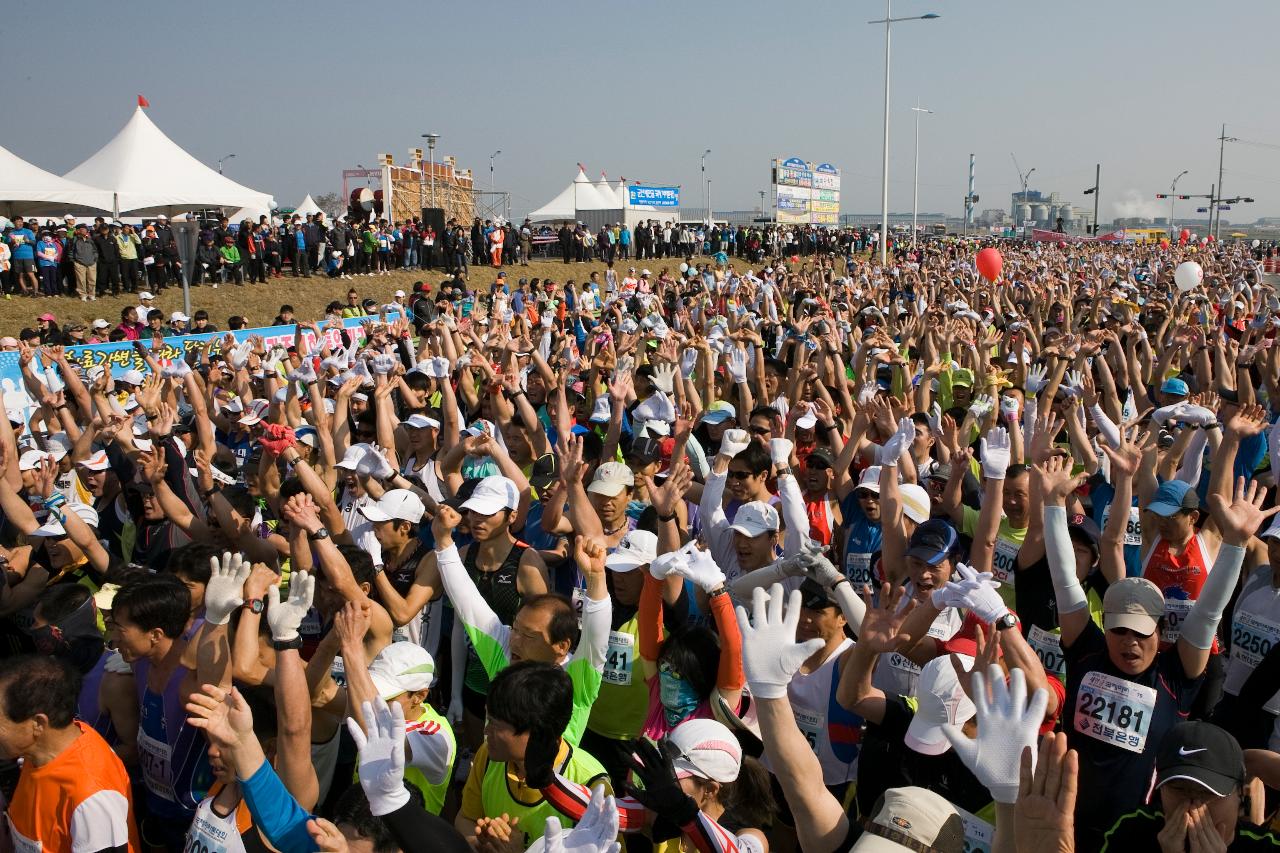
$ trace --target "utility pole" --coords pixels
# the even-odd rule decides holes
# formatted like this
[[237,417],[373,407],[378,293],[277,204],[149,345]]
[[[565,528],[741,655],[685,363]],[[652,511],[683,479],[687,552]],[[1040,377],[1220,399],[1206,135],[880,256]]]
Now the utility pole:
[[921,107],[917,98],[917,105],[912,109],[915,114],[915,140],[913,186],[913,209],[911,247],[914,252],[917,242],[918,192],[919,156],[919,121],[921,113],[932,114],[933,111]]
[[969,157],[968,191],[965,198],[964,217],[964,236],[967,236],[974,204],[979,200],[975,193],[975,155],[971,153]]
[[1096,237],[1098,233],[1099,198],[1100,174],[1100,164],[1096,164],[1095,185],[1083,191],[1084,195],[1094,194],[1094,211],[1092,233]]
[[[1236,138],[1226,136],[1225,122],[1222,126],[1222,132],[1219,138],[1220,144],[1219,173],[1217,188],[1218,197],[1222,195],[1223,179],[1224,152],[1226,142],[1236,142]],[[1210,224],[1215,240],[1219,238],[1220,222],[1220,198],[1216,198],[1211,202],[1210,219]]]

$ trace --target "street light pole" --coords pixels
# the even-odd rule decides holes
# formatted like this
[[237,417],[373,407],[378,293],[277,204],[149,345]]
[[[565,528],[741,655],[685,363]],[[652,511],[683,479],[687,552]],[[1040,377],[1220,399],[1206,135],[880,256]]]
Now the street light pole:
[[1176,193],[1176,186],[1181,177],[1187,174],[1189,170],[1183,170],[1172,182],[1170,188],[1170,213],[1169,224],[1170,238],[1171,244],[1176,235],[1175,208],[1177,198]]
[[1227,137],[1225,130],[1225,124],[1223,124],[1220,140],[1219,176],[1217,184],[1217,198],[1211,201],[1210,219],[1215,241],[1220,237],[1220,205],[1221,197],[1225,195],[1223,191],[1223,171],[1225,143],[1239,141],[1234,137]]
[[759,190],[758,192],[760,196],[760,215],[763,220],[765,211],[765,200],[766,190]]
[[1094,186],[1083,191],[1084,195],[1094,194],[1094,200],[1093,233],[1095,237],[1099,232],[1098,214],[1100,193],[1099,189],[1100,185],[1100,163],[1096,165],[1095,182]]
[[917,243],[918,191],[919,155],[919,121],[921,113],[932,114],[933,111],[920,107],[918,98],[916,107],[911,108],[915,114],[915,143],[913,189],[912,239],[911,244],[912,250],[915,250]]
[[433,209],[438,208],[436,193],[436,185],[434,167],[434,151],[440,135],[435,133],[426,133],[421,136],[427,140],[429,153],[429,165],[431,177],[431,200]]
[[706,158],[711,153],[711,149],[707,148],[703,153],[701,159],[701,169],[704,194],[704,211],[707,218],[708,227],[710,227],[710,211],[709,188],[709,182],[706,176]]
[[219,175],[223,175],[223,161],[234,158],[237,155],[234,153],[230,153],[221,158],[217,162],[217,166]]
[[494,192],[494,159],[503,152],[499,149],[494,152],[489,156],[490,186],[490,192]]
[[880,246],[880,262],[882,266],[887,265],[888,221],[888,180],[889,158],[889,106],[890,90],[891,24],[896,22],[914,20],[933,20],[941,16],[933,13],[923,15],[898,18],[892,18],[891,0],[886,0],[886,18],[869,22],[868,24],[885,24],[885,56],[882,159],[882,200]]

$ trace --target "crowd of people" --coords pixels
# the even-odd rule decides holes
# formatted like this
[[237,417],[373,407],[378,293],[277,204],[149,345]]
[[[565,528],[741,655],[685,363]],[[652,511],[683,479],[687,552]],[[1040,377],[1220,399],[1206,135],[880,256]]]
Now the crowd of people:
[[[653,272],[609,269],[581,284],[456,274],[389,297],[399,316],[352,291],[318,323],[299,322],[289,347],[226,335],[176,361],[162,361],[146,333],[133,338],[146,370],[83,369],[46,321],[0,347],[15,350],[32,408],[0,419],[0,788],[11,849],[62,851],[462,851],[920,853],[1084,851],[1192,853],[1275,849],[1280,787],[1280,522],[1274,461],[1280,457],[1280,297],[1248,245],[1003,244],[1003,275],[979,276],[973,242],[939,240],[898,246],[884,268],[851,231],[788,231],[755,237],[712,229],[700,258]],[[299,222],[293,253],[318,267],[337,245],[312,222]],[[637,261],[671,252],[636,232],[626,243]],[[1199,285],[1175,284],[1174,268],[1190,259],[1204,271]]]

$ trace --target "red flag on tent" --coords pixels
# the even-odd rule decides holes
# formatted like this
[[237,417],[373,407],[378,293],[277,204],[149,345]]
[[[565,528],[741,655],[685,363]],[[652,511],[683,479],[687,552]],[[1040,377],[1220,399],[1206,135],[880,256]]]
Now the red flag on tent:
[[138,106],[146,108],[150,106],[148,99],[140,93],[137,97]]

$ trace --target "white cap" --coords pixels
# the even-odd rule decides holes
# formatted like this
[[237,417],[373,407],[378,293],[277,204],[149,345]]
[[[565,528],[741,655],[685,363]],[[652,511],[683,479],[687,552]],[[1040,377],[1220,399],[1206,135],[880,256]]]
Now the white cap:
[[244,412],[238,423],[245,426],[250,426],[259,423],[269,408],[269,402],[263,399],[255,399],[250,403],[248,407]]
[[379,696],[386,701],[407,692],[415,692],[428,689],[434,681],[434,662],[430,654],[419,644],[407,641],[398,641],[385,646],[369,665],[368,671]]
[[413,492],[407,489],[390,489],[376,502],[363,505],[358,509],[368,520],[376,522],[380,521],[401,520],[416,524],[420,522],[426,511],[423,501]]
[[770,505],[762,501],[751,501],[740,506],[730,529],[751,538],[767,533],[778,531],[780,522],[778,512]]
[[519,491],[514,482],[499,473],[484,478],[477,483],[470,497],[460,506],[464,509],[474,511],[481,515],[492,515],[504,509],[517,509],[519,505]]
[[137,386],[143,385],[144,380],[144,375],[139,369],[130,369],[123,372],[117,381]]
[[170,322],[190,322],[190,317],[181,311],[175,311],[170,316]]
[[143,291],[138,294],[138,298],[143,301],[147,300],[151,300],[155,298],[153,294],[148,291]]
[[[949,725],[960,726],[976,714],[975,706],[964,692],[948,654],[933,659],[923,668],[916,688],[917,710],[904,737],[905,743],[916,752],[927,755],[941,755],[952,747],[943,731],[943,726]],[[958,653],[957,658],[964,664],[967,671],[973,668],[974,658]]]
[[811,406],[805,405],[805,413],[796,420],[796,427],[800,429],[812,429],[816,426],[817,420],[815,412]]
[[881,471],[881,466],[875,465],[865,469],[860,476],[859,481],[855,489],[865,489],[874,493],[879,494],[880,490],[879,480]]
[[397,290],[393,293],[395,297],[403,297],[407,294],[402,290]]
[[1280,517],[1273,517],[1272,524],[1263,532],[1259,534],[1260,538],[1265,538],[1270,537],[1280,539]]
[[673,763],[677,778],[695,777],[712,780],[723,784],[731,782],[738,778],[743,756],[740,744],[728,727],[713,719],[700,718],[687,720],[676,727],[668,737],[672,745],[676,747],[678,754]]
[[603,395],[596,398],[593,411],[589,418],[589,422],[595,422],[600,423],[609,421],[611,417],[611,407],[609,397]]
[[899,494],[904,514],[917,524],[921,524],[929,520],[931,512],[931,503],[928,493],[923,487],[913,483],[899,484]]
[[651,532],[637,529],[629,531],[620,542],[614,551],[607,556],[605,562],[606,568],[619,572],[628,572],[655,559],[657,555],[657,536]]
[[358,465],[362,461],[369,449],[368,444],[353,444],[348,447],[342,459],[337,463],[335,467],[355,470]]
[[421,414],[413,414],[403,422],[404,426],[417,429],[428,428],[440,428],[440,423],[434,419]]
[[36,449],[24,451],[19,459],[19,471],[34,470],[38,468],[43,460],[47,458],[53,458],[52,454]]
[[46,439],[46,445],[49,453],[51,453],[55,461],[59,461],[69,453],[73,447],[73,443],[66,432],[58,432],[49,435]]
[[[90,505],[77,502],[65,504],[65,510],[73,512],[87,524],[92,527],[97,527],[99,520],[97,511]],[[61,523],[51,516],[45,524],[28,534],[28,537],[61,537],[66,535],[66,531]]]
[[109,328],[110,324],[104,318],[98,318],[93,321],[91,325],[93,329],[98,329]]
[[83,468],[90,471],[105,471],[110,467],[108,457],[104,450],[99,450],[78,463]]
[[618,496],[624,489],[635,486],[634,474],[626,464],[614,461],[602,464],[597,468],[587,491],[611,497]]

